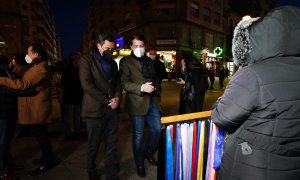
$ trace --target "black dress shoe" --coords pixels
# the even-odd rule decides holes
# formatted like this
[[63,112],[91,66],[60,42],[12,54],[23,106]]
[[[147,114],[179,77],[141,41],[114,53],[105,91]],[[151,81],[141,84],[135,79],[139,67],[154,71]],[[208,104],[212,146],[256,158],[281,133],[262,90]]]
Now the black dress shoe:
[[148,156],[145,154],[144,153],[144,157],[148,160],[151,165],[156,166],[158,165],[157,161],[155,160],[153,156]]
[[139,165],[141,166],[137,166],[137,173],[139,177],[146,177],[146,174],[145,169],[143,165]]
[[88,174],[89,180],[101,180],[101,179],[96,170],[92,170],[94,171],[89,171]]
[[106,178],[106,180],[119,180],[121,179],[117,176],[112,176],[114,177]]
[[41,159],[35,159],[33,160],[33,164],[39,165],[42,164],[43,160],[43,158],[39,158]]
[[48,165],[43,164],[41,165],[37,168],[35,169],[31,172],[31,176],[38,175],[45,172],[49,170],[52,166],[48,166]]
[[12,164],[13,171],[14,169],[16,171],[25,169],[25,166],[23,165]]
[[15,175],[11,173],[4,173],[6,174],[1,174],[0,176],[0,180],[18,180],[19,178]]

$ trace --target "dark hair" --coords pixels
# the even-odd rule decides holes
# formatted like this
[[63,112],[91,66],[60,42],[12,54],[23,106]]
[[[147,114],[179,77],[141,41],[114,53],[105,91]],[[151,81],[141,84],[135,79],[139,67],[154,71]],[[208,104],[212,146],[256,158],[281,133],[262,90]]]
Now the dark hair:
[[7,65],[9,62],[9,60],[3,53],[0,58],[0,65]]
[[154,45],[152,45],[149,47],[149,51],[152,50],[156,51],[156,49]]
[[80,59],[82,55],[80,52],[72,52],[68,59],[68,62],[66,63],[71,63],[76,60]]
[[39,43],[32,43],[30,46],[32,47],[32,51],[35,53],[38,53],[39,54],[39,58],[38,59],[46,60],[47,58],[47,54],[45,49],[43,45]]
[[97,42],[97,44],[100,43],[98,44],[103,44],[105,40],[109,41],[110,42],[115,42],[115,37],[113,35],[109,34],[99,34]]
[[146,44],[146,41],[145,36],[139,33],[135,34],[131,36],[130,46],[132,46],[132,42],[133,40],[137,40],[142,41]]

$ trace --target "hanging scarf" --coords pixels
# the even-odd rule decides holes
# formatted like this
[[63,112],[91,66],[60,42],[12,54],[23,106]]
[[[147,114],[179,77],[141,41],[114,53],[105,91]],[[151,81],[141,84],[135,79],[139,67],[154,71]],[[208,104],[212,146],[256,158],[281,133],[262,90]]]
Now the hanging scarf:
[[203,162],[204,146],[204,139],[206,122],[204,120],[201,124],[200,142],[199,145],[198,162],[197,176],[197,180],[202,180],[203,178]]
[[193,152],[193,129],[194,131],[193,123],[190,123],[189,128],[189,166],[188,170],[189,168],[188,180],[190,180],[192,175],[192,168]]
[[208,152],[207,159],[206,174],[206,180],[214,180],[215,176],[215,170],[213,168],[214,153],[214,149],[216,137],[216,132],[217,134],[215,123],[214,125],[211,121],[210,126],[210,132],[209,139]]
[[181,141],[182,143],[181,132],[181,125],[178,123],[176,126],[176,145],[175,154],[176,152],[175,159],[175,166],[174,179],[179,180],[183,179],[182,178],[182,145]]
[[185,180],[186,176],[186,166],[187,166],[186,162],[187,156],[187,151],[186,153],[187,149],[187,124],[185,123],[181,125],[182,142],[182,147],[183,159],[182,157],[183,161],[182,169],[183,171],[183,179]]
[[218,128],[218,129],[216,137],[215,146],[214,159],[213,168],[217,170],[217,168],[218,170],[221,164],[221,159],[223,151],[223,147],[224,141],[225,133],[222,129]]
[[165,161],[166,169],[166,180],[173,180],[173,158],[172,147],[171,130],[171,126],[174,126],[172,125],[171,125],[167,127],[166,134],[166,163]]
[[108,60],[106,59],[102,56],[97,48],[95,48],[92,52],[92,56],[96,58],[100,63],[103,71],[104,73],[104,77],[105,75],[106,79],[110,80],[111,78],[111,62],[112,64],[111,60]]
[[191,178],[192,180],[196,179],[197,173],[196,162],[198,161],[196,161],[197,157],[196,159],[197,153],[196,155],[197,150],[196,152],[197,148],[197,140],[198,142],[197,135],[197,123],[195,120],[193,123],[194,130],[193,128],[193,143],[192,158],[192,174]]

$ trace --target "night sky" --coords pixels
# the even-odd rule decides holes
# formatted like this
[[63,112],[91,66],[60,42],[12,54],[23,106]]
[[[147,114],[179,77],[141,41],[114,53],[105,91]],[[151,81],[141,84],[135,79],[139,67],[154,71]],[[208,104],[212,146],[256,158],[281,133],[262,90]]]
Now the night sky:
[[277,0],[276,2],[276,6],[291,5],[292,5],[296,6],[300,8],[300,0]]
[[54,18],[56,24],[58,35],[59,33],[64,53],[64,59],[74,51],[80,51],[82,38],[82,34],[85,27],[85,23],[87,15],[88,6],[89,0],[76,0],[72,1],[58,0],[48,0],[50,8]]

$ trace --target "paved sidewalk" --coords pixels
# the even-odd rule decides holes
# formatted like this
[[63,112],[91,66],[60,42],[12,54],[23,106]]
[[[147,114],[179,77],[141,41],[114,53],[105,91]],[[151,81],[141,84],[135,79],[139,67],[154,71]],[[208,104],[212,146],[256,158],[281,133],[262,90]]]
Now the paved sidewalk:
[[[20,180],[88,180],[85,168],[86,166],[86,160],[87,138],[86,134],[83,130],[83,135],[74,141],[65,141],[63,138],[62,123],[60,119],[58,104],[54,95],[53,104],[53,113],[54,123],[48,126],[54,152],[56,164],[54,168],[42,174],[35,176],[30,176],[30,171],[36,167],[33,162],[33,160],[41,158],[40,149],[34,137],[27,137],[13,140],[12,145],[12,153],[15,163],[25,165],[26,169],[14,172],[20,177]],[[147,177],[143,178],[139,178],[136,173],[135,164],[133,158],[131,139],[131,125],[127,115],[123,110],[119,117],[119,130],[118,153],[119,166],[120,170],[118,175],[123,180],[135,180],[137,179],[152,180],[156,179],[157,168],[150,165],[146,159],[145,162]],[[177,114],[178,107],[180,86],[173,82],[163,82],[162,89],[163,87],[163,92],[161,101],[162,111],[162,116],[168,116]],[[216,90],[208,90],[206,94],[204,110],[210,110],[211,106],[220,95],[222,95],[223,91],[218,89],[217,80],[215,83]],[[101,147],[97,160],[97,167],[99,174],[103,174],[103,147]],[[101,179],[105,179],[104,174]],[[122,109],[124,102],[123,100]]]

